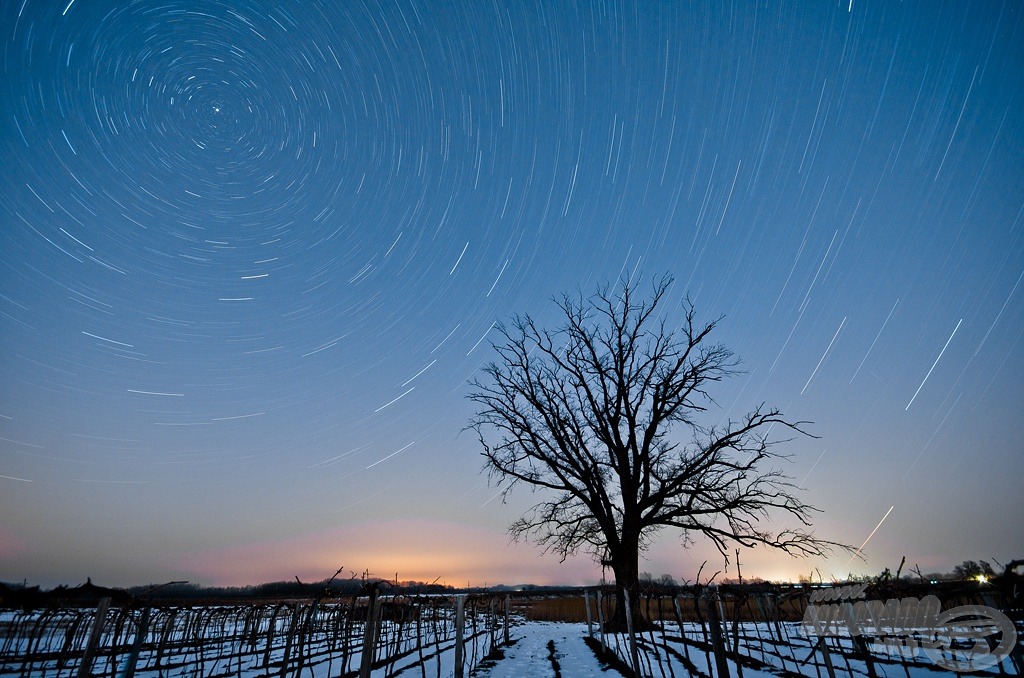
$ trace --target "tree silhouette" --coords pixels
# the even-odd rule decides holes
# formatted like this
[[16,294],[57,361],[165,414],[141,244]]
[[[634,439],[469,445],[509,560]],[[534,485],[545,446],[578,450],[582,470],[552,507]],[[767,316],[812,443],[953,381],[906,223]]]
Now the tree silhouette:
[[956,579],[966,580],[967,579],[974,579],[980,576],[994,577],[995,573],[992,567],[988,562],[983,560],[976,562],[972,560],[966,560],[954,567],[952,574]]
[[[636,590],[639,582],[639,559],[656,532],[667,527],[681,530],[685,545],[699,536],[709,538],[728,561],[728,545],[767,546],[795,555],[821,555],[843,545],[818,539],[805,530],[815,509],[796,498],[788,478],[767,464],[785,456],[774,451],[781,440],[768,437],[773,428],[804,436],[803,422],[789,423],[778,410],[761,405],[738,420],[719,426],[702,424],[701,415],[714,403],[708,389],[738,371],[732,352],[707,340],[719,321],[698,324],[692,302],[685,301],[678,326],[660,316],[672,279],[664,278],[654,284],[650,296],[638,295],[635,282],[601,287],[593,297],[564,295],[557,302],[562,322],[555,330],[540,328],[528,314],[500,326],[501,338],[494,346],[499,358],[483,367],[483,376],[473,380],[469,398],[480,407],[468,426],[477,432],[492,480],[504,485],[505,494],[524,483],[545,496],[509,528],[515,538],[529,538],[564,558],[583,549],[613,571],[619,592],[617,625],[622,623],[623,589]],[[800,528],[771,533],[760,521],[775,513],[795,518]]]

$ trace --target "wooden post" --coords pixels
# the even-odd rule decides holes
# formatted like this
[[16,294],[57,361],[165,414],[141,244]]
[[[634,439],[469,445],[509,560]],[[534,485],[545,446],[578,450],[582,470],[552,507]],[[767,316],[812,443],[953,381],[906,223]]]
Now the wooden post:
[[506,595],[505,599],[504,616],[504,643],[506,646],[510,644],[509,613],[510,613],[510,595]]
[[456,605],[456,614],[455,629],[456,633],[454,678],[464,678],[464,632],[465,618],[464,609],[466,598],[465,594],[455,595]]
[[1024,673],[1024,643],[1018,638],[1018,640],[1010,650],[1010,658],[1017,671],[1018,675]]
[[378,594],[376,587],[372,587],[370,591],[364,631],[363,645],[360,660],[359,678],[369,678],[371,673],[376,649],[377,633],[380,621]]
[[498,624],[497,609],[497,597],[491,597],[489,604],[489,616],[487,623],[489,630],[489,643],[488,653],[493,652],[497,643],[497,628]]
[[629,589],[623,589],[624,594],[625,612],[629,645],[630,657],[634,674],[640,676],[640,669],[639,658],[631,606],[631,599]]
[[603,609],[602,592],[599,588],[596,594],[596,600],[598,616],[599,632],[599,640],[603,651],[605,647],[604,628]]
[[286,675],[287,669],[291,656],[291,652],[294,642],[295,636],[301,615],[301,603],[296,602],[292,617],[290,626],[287,632],[286,641],[281,663],[280,675],[283,677]]
[[857,626],[852,603],[847,601],[841,603],[847,627],[853,638],[853,644],[864,660],[869,678],[877,678],[877,673],[874,666],[874,660],[867,642],[862,635],[857,632]]
[[869,678],[879,678],[874,666],[874,659],[871,654],[871,650],[863,636],[859,635],[853,638],[853,643],[864,660]]
[[[267,629],[266,647],[264,651],[263,667],[267,669],[269,674],[270,663],[273,646],[273,638],[275,633],[277,616],[280,609],[280,604],[274,607],[270,616]],[[162,648],[163,643],[160,644]]]
[[[836,678],[835,672],[830,653],[828,648],[826,636],[819,636],[817,641],[812,648],[810,654],[802,661],[798,662],[798,666],[806,664],[813,658],[815,652],[820,650],[823,658],[827,673],[830,678]],[[815,664],[815,669],[820,677],[820,670],[817,669],[817,664]]]
[[673,595],[673,604],[679,631],[680,637],[682,640],[682,646],[687,660],[689,660],[689,644],[686,640],[686,635],[684,627],[684,623],[679,595]]
[[111,600],[108,596],[99,600],[89,638],[83,654],[82,660],[77,674],[77,678],[90,678],[95,654],[102,632],[105,622],[106,616]]
[[588,633],[589,637],[593,638],[592,617],[590,601],[590,597],[589,590],[584,591],[585,600],[586,614]]
[[820,640],[820,646],[826,667],[826,670],[830,678],[836,678],[834,669],[828,645],[827,638],[823,636]]
[[148,630],[151,608],[147,607],[143,609],[141,617],[138,624],[137,632],[124,666],[121,673],[121,678],[134,678],[137,663],[142,645],[145,640]]
[[[715,595],[718,609],[719,617],[723,632],[723,643],[725,643],[726,651],[729,651],[729,642],[728,623],[726,617],[724,604],[720,596]],[[732,649],[738,653],[738,648],[734,647]]]
[[310,638],[316,633],[316,618],[319,611],[320,597],[314,599],[309,611],[300,629],[298,652],[298,665],[295,672],[296,676],[300,675],[305,664]]
[[714,592],[705,596],[708,623],[715,660],[718,678],[729,678],[729,672],[718,605],[718,594]]

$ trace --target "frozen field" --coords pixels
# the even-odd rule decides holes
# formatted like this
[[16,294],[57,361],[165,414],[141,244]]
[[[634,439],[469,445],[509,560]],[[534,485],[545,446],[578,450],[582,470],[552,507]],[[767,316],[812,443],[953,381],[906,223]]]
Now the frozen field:
[[[154,610],[134,661],[132,646],[142,619],[139,611],[111,611],[96,644],[92,675],[120,678],[131,664],[138,678],[269,678],[273,676],[301,678],[358,677],[366,640],[364,620],[347,608],[278,606],[244,608],[186,608]],[[501,677],[632,675],[630,645],[626,634],[601,634],[595,626],[589,639],[587,623],[528,622],[515,615],[508,618],[507,645],[505,619],[490,599],[466,605],[463,636],[464,675]],[[922,654],[902,657],[878,646],[870,653],[870,665],[848,640],[831,639],[827,656],[799,633],[797,624],[740,623],[729,631],[725,664],[728,675],[749,678],[765,676],[829,676],[829,662],[834,676],[905,677],[954,675]],[[31,678],[47,676],[78,676],[91,630],[90,612],[65,610],[39,613],[0,612],[0,676]],[[452,607],[420,605],[415,615],[403,616],[401,608],[386,608],[381,617],[370,675],[442,678],[456,675],[456,632]],[[636,634],[639,675],[662,678],[720,675],[705,625],[665,623],[660,629]],[[1021,675],[1019,670],[1008,657],[998,666],[967,675]],[[599,651],[602,639],[608,651]]]
[[[588,634],[586,624],[532,622],[512,628],[513,645],[503,650],[505,657],[492,664],[487,663],[475,674],[497,678],[513,678],[521,676],[576,676],[621,675],[617,669],[600,660],[585,640]],[[794,635],[787,644],[770,641],[767,624],[741,625],[741,662],[727,658],[728,675],[752,678],[804,675],[827,678],[828,671],[820,652],[813,652],[811,644],[795,635],[795,626],[787,623]],[[663,631],[641,634],[638,650],[641,675],[658,677],[717,676],[714,655],[701,643],[701,626],[687,624],[682,635],[676,625],[668,625]],[[873,670],[876,676],[911,678],[958,674],[935,665],[922,652],[916,659],[895,657],[877,651],[872,653]],[[848,644],[840,647],[846,652],[832,651],[830,655],[835,676],[870,676],[866,662],[846,656],[853,651]],[[625,636],[606,634],[605,641],[623,663],[627,663],[629,655]],[[1020,675],[1007,658],[999,667],[963,675]]]

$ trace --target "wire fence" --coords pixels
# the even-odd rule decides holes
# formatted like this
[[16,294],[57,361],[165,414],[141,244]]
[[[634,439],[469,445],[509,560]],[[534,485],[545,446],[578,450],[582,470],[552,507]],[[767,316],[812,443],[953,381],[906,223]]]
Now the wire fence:
[[69,677],[138,678],[336,678],[380,676],[468,677],[515,640],[518,624],[535,620],[580,622],[593,653],[625,676],[726,678],[765,674],[830,678],[840,675],[872,678],[972,672],[980,676],[1024,675],[1024,657],[1017,636],[1024,640],[1021,581],[1008,588],[887,584],[823,588],[776,585],[736,585],[651,588],[625,592],[606,586],[554,597],[532,594],[382,595],[375,589],[348,597],[234,605],[149,606],[136,601],[115,605],[105,598],[94,608],[55,607],[32,610],[0,610],[0,675],[21,678]]
[[[1024,613],[1019,585],[1006,592],[974,585],[947,587],[889,585],[820,588],[770,585],[754,586],[683,587],[672,592],[635,592],[635,605],[625,605],[629,624],[625,632],[605,632],[608,620],[615,619],[619,593],[613,586],[588,592],[583,596],[589,635],[597,652],[609,655],[630,675],[674,678],[678,675],[725,678],[751,672],[790,676],[908,676],[923,673],[971,673],[975,675],[1024,675],[1024,657],[1020,640],[1024,641]],[[637,619],[628,613],[635,607]]]
[[374,674],[432,677],[467,675],[502,642],[508,642],[508,598],[488,595],[424,596],[381,596],[373,594],[340,601],[313,600],[231,606],[155,607],[132,605],[114,608],[106,598],[93,609],[60,608],[29,611],[14,610],[0,611],[0,675],[22,678],[67,677],[151,678],[192,677],[354,677]]

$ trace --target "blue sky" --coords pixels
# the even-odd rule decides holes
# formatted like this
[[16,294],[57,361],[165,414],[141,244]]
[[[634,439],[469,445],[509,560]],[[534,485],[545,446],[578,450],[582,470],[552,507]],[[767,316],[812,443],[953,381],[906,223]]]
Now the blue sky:
[[[1015,2],[484,3],[179,1],[145,3],[4,1],[1,5],[0,341],[0,580],[129,584],[178,579],[221,584],[331,575],[340,565],[385,576],[472,583],[595,581],[600,569],[582,558],[561,563],[527,545],[509,546],[502,530],[532,501],[527,492],[502,505],[487,482],[475,437],[462,431],[473,412],[466,382],[492,357],[493,324],[519,312],[556,322],[551,296],[630,276],[674,275],[669,322],[687,292],[704,318],[725,317],[716,336],[743,360],[744,374],[721,386],[711,424],[767,401],[819,437],[793,441],[786,470],[820,509],[818,535],[859,546],[886,515],[859,562],[743,552],[744,574],[778,578],[880,571],[901,561],[943,571],[967,558],[1005,561],[1021,555],[1024,330],[1024,26]],[[640,569],[689,579],[714,550],[664,535]]]

